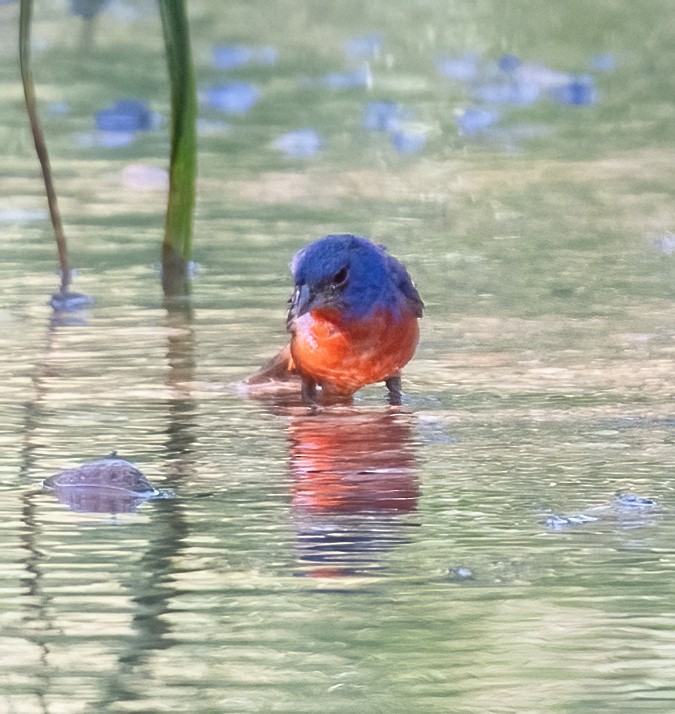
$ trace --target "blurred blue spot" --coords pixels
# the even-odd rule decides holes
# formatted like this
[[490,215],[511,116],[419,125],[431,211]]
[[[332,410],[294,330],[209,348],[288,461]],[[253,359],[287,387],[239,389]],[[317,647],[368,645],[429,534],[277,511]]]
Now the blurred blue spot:
[[406,155],[411,155],[420,152],[424,147],[427,140],[425,134],[418,131],[408,130],[400,130],[394,132],[391,136],[391,144],[398,153]]
[[131,132],[151,129],[153,125],[153,115],[145,102],[137,99],[120,99],[110,107],[95,113],[95,125],[98,130],[108,132]]
[[536,84],[522,81],[514,81],[506,83],[488,85],[476,87],[473,91],[473,95],[476,99],[487,103],[500,104],[509,104],[519,106],[527,106],[532,104],[538,100],[540,96],[540,89]]
[[617,60],[614,54],[608,53],[599,53],[589,59],[589,68],[594,71],[603,72],[609,72],[614,70],[617,65]]
[[369,69],[367,67],[341,72],[327,74],[320,78],[320,84],[332,90],[338,90],[369,86],[371,82],[371,75]]
[[258,48],[256,52],[256,58],[258,63],[264,65],[273,65],[277,63],[279,59],[279,51],[274,47],[268,46],[264,47]]
[[346,56],[351,59],[368,59],[377,58],[380,54],[383,41],[383,35],[379,32],[374,32],[350,38],[344,42],[344,51]]
[[655,249],[664,255],[675,255],[675,234],[666,234],[655,239],[654,244]]
[[463,82],[471,82],[477,79],[479,71],[479,59],[477,55],[472,53],[456,56],[447,56],[439,57],[436,63],[437,71],[443,76]]
[[137,136],[135,132],[111,131],[102,131],[96,134],[92,145],[107,148],[124,148],[132,145],[136,140]]
[[109,2],[109,0],[71,0],[70,5],[70,11],[72,15],[80,16],[85,19],[89,20],[94,18]]
[[404,115],[402,107],[398,104],[392,101],[374,101],[365,103],[362,123],[364,128],[370,131],[394,131],[399,128]]
[[212,87],[202,91],[200,94],[201,101],[211,107],[220,111],[230,114],[242,115],[246,113],[257,103],[260,98],[260,92],[253,84],[242,82],[232,82],[227,84]]
[[303,128],[286,133],[278,137],[273,143],[274,148],[280,150],[288,157],[308,157],[313,156],[323,148],[324,142],[320,134],[311,128]]
[[540,63],[522,61],[510,55],[506,55],[499,60],[497,64],[500,71],[510,82],[534,87],[539,91],[546,92],[561,86],[571,81],[574,77],[567,73],[551,69]]
[[457,117],[456,121],[460,134],[470,135],[483,132],[492,127],[500,120],[500,113],[494,110],[490,110],[476,107],[468,107],[462,114]]
[[271,65],[275,64],[278,60],[278,52],[276,48],[272,47],[264,47],[256,48],[244,45],[221,45],[215,47],[213,51],[213,63],[216,68],[229,70],[245,66],[250,64]]
[[597,93],[592,76],[585,75],[574,78],[568,83],[554,89],[553,94],[554,99],[560,103],[565,105],[588,106],[592,106],[596,104],[597,100]]
[[508,73],[513,71],[521,66],[522,62],[519,58],[514,55],[507,54],[503,56],[497,61],[497,65],[500,70]]
[[231,69],[243,66],[252,62],[254,55],[254,50],[250,47],[242,45],[222,45],[214,48],[213,53],[213,63],[215,67],[222,69]]
[[70,111],[70,105],[63,101],[51,101],[47,103],[47,108],[50,114],[57,116],[62,116],[68,114]]

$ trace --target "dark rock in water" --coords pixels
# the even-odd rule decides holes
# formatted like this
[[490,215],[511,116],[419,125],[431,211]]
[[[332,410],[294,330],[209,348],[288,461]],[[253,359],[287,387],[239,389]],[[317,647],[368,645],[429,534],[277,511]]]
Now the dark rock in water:
[[54,492],[60,502],[67,504],[73,510],[78,511],[118,513],[135,511],[138,505],[144,500],[168,497],[172,494],[154,488],[134,465],[127,461],[113,455],[107,458],[87,463],[82,466],[62,471],[46,479],[42,484],[45,488]]

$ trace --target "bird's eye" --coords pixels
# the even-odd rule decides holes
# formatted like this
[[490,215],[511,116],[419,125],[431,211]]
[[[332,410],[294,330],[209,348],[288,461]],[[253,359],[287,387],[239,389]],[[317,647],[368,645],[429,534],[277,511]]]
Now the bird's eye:
[[334,285],[339,286],[345,283],[347,279],[348,275],[348,271],[347,267],[344,267],[336,273],[333,277],[332,281]]

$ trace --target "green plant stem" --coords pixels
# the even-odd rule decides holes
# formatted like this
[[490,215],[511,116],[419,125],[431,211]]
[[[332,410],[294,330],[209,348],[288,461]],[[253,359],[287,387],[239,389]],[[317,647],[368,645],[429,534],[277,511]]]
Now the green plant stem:
[[195,197],[196,163],[196,118],[197,108],[195,82],[190,47],[188,23],[184,0],[159,0],[168,66],[171,91],[171,140],[170,181],[162,255],[162,284],[165,296],[177,296],[188,295],[190,291],[190,264],[192,245],[192,228]]
[[53,183],[47,147],[38,116],[33,77],[30,62],[31,53],[30,48],[30,34],[33,4],[32,0],[21,0],[20,7],[19,32],[19,53],[21,74],[26,106],[37,155],[40,163],[47,196],[50,217],[54,232],[61,275],[61,292],[66,294],[71,282],[71,272],[68,261],[66,240],[61,220],[56,194]]

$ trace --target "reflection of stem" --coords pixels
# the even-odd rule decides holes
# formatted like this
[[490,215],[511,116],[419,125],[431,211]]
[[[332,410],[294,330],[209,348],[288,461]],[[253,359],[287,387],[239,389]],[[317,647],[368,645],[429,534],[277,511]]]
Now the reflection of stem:
[[[24,482],[21,498],[22,504],[21,520],[23,527],[19,537],[25,553],[22,563],[26,575],[22,578],[23,590],[26,600],[24,618],[27,632],[34,631],[33,635],[25,635],[40,649],[40,669],[36,669],[36,676],[41,686],[34,689],[43,711],[49,710],[45,699],[49,681],[45,674],[48,668],[48,642],[50,633],[57,630],[49,612],[50,597],[44,592],[43,584],[44,576],[41,565],[43,554],[39,546],[41,531],[40,523],[36,515],[37,507],[35,503],[36,491],[27,487]],[[32,469],[36,444],[32,443],[32,436],[39,426],[43,400],[47,392],[44,382],[49,373],[49,357],[52,353],[55,333],[55,323],[50,319],[43,359],[35,367],[32,377],[34,397],[26,403],[19,479],[23,482]]]
[[194,331],[191,324],[193,311],[189,302],[177,303],[167,302],[167,320],[170,330],[168,341],[167,359],[169,367],[167,382],[173,393],[169,405],[169,416],[167,451],[170,458],[175,461],[172,467],[172,479],[184,477],[185,469],[192,471],[191,446],[195,439],[193,431],[193,417],[196,406],[190,392],[190,385],[194,379],[195,357]]
[[27,553],[24,563],[26,574],[22,581],[27,600],[25,620],[28,629],[32,625],[35,632],[30,638],[40,650],[40,668],[36,670],[36,677],[41,682],[41,686],[35,688],[35,693],[40,703],[41,710],[47,712],[46,692],[50,681],[45,675],[48,665],[47,659],[49,651],[47,645],[48,633],[55,628],[50,620],[48,606],[50,598],[44,594],[42,588],[43,574],[41,566],[42,555],[37,546],[39,531],[39,525],[35,517],[36,507],[33,501],[34,494],[24,494],[21,520],[24,527],[20,539]]
[[83,19],[80,37],[80,50],[83,54],[91,51],[93,46],[93,39],[95,27],[97,20],[96,14],[94,17]]
[[56,194],[53,183],[48,153],[45,140],[38,117],[33,78],[30,63],[30,31],[32,15],[32,0],[21,0],[20,9],[20,25],[19,48],[21,73],[26,106],[29,118],[36,151],[41,167],[48,203],[50,216],[55,236],[61,275],[61,285],[60,290],[63,294],[68,290],[71,280],[71,273],[68,262],[66,240],[61,220]]
[[[176,560],[184,549],[189,530],[181,502],[178,498],[153,502],[151,518],[155,535],[138,563],[137,571],[140,575],[131,582],[132,597],[135,608],[132,624],[136,634],[120,657],[118,669],[108,684],[105,698],[98,702],[97,710],[102,710],[110,703],[126,698],[134,698],[134,692],[129,689],[137,682],[136,668],[144,664],[152,653],[173,645],[165,616],[171,609],[171,603],[175,594],[170,583]],[[180,485],[185,481],[190,481],[194,470],[192,447],[195,439],[194,426],[195,402],[191,395],[189,385],[194,380],[195,358],[194,332],[191,324],[192,310],[190,304],[178,305],[171,303],[167,311],[167,323],[170,328],[166,355],[169,368],[166,382],[172,391],[168,406],[166,453],[167,475],[166,484],[180,492]]]

